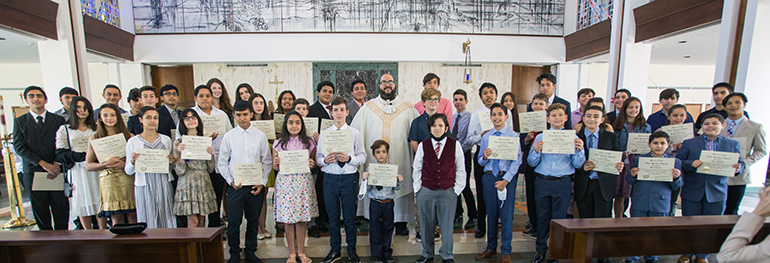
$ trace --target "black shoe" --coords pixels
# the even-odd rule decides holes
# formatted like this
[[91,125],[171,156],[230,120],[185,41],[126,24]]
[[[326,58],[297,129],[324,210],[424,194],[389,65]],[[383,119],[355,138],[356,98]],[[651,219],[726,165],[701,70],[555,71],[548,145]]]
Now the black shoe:
[[325,258],[322,259],[321,263],[332,263],[337,261],[341,259],[341,253],[339,252],[330,251]]
[[440,234],[438,230],[434,230],[434,240],[440,240]]
[[530,220],[529,222],[528,220],[525,226],[526,229],[528,229],[532,227]]
[[536,254],[531,261],[531,263],[539,263],[543,262],[546,258],[546,253],[536,253]]
[[416,237],[415,235],[416,240],[418,243],[422,243],[422,238],[420,232],[421,231],[416,231]]
[[354,251],[349,251],[348,254],[348,259],[349,263],[360,263],[360,259],[356,252]]
[[247,252],[245,253],[245,257],[247,261],[247,262],[252,263],[262,263],[262,260],[258,258],[255,254],[255,252]]
[[547,263],[557,263],[560,261],[556,260],[546,260]]
[[655,259],[650,259],[652,260],[646,260],[645,263],[656,263],[659,261]]
[[385,256],[384,262],[387,263],[395,263],[395,261],[393,257],[391,256],[387,256],[386,258]]
[[405,224],[396,224],[395,227],[396,231],[396,235],[400,235],[405,236],[409,235],[409,231]]
[[531,235],[536,233],[535,229],[531,228],[530,228],[528,229],[527,229],[521,232],[523,236],[524,235]]
[[608,258],[598,258],[597,261],[599,263],[613,263],[612,259]]
[[384,263],[383,258],[381,257],[372,257],[372,262],[375,263]]
[[433,262],[434,259],[432,258],[425,258],[424,256],[420,256],[415,262],[416,263],[424,263]]
[[469,219],[466,223],[464,227],[465,230],[468,230],[477,228],[477,219],[475,218],[469,218]]
[[240,255],[235,256],[231,255],[232,256],[228,259],[227,263],[240,263],[241,259],[240,261]]
[[315,238],[320,238],[320,232],[316,226],[309,228],[308,233],[311,236]]
[[456,262],[452,259],[446,259],[441,262],[445,263],[454,263]]
[[485,230],[479,229],[478,228],[475,232],[475,233],[474,237],[478,239],[483,238],[485,235]]

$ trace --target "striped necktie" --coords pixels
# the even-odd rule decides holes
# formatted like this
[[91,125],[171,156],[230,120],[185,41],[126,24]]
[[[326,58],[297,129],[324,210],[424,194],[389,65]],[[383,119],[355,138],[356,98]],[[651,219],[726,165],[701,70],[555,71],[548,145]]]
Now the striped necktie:
[[438,158],[440,150],[441,146],[441,143],[439,142],[437,142],[437,144],[435,148],[435,153]]

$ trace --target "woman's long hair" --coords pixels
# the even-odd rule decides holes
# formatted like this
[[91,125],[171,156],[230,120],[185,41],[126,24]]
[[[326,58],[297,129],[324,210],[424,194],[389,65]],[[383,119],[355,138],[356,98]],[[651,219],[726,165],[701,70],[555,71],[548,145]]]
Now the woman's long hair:
[[[231,101],[228,94],[227,90],[223,82],[217,78],[212,78],[207,82],[206,86],[210,88],[211,88],[211,84],[216,83],[220,85],[222,89],[222,93],[219,99],[219,105],[221,110],[222,110],[229,116],[231,115],[233,110]],[[213,90],[212,92],[212,98],[213,96]]]
[[262,95],[258,93],[253,93],[250,97],[248,101],[249,105],[252,109],[254,115],[253,119],[256,119],[257,110],[253,108],[253,100],[258,97],[262,99],[264,103],[263,111],[262,112],[260,116],[260,120],[272,120],[271,115],[267,107],[267,102]]
[[204,132],[203,122],[198,114],[194,109],[189,108],[184,110],[183,110],[180,115],[180,123],[178,127],[178,128],[180,135],[185,136],[183,135],[188,135],[188,129],[184,123],[183,119],[187,118],[188,113],[192,113],[195,118],[197,118],[198,122],[198,126],[196,127],[196,131],[198,136],[203,136]]
[[82,96],[78,96],[73,98],[70,104],[69,110],[70,116],[68,122],[68,127],[71,129],[79,129],[79,122],[77,114],[77,103],[82,101],[84,104],[84,110],[89,114],[85,119],[84,124],[86,124],[88,128],[95,131],[97,128],[97,124],[92,115],[94,111],[92,105],[88,99]]
[[513,109],[509,109],[512,116],[513,126],[513,130],[518,133],[520,131],[519,122],[519,118],[518,109],[515,96],[512,92],[507,92],[502,95],[500,103],[503,104],[506,97],[506,96],[510,96],[512,101],[514,102],[514,107]]
[[282,114],[283,114],[287,113],[292,110],[291,108],[287,109],[282,108],[282,100],[284,95],[287,94],[291,95],[292,99],[295,100],[296,100],[296,96],[294,94],[291,90],[285,90],[281,92],[278,98],[278,104],[277,102],[276,112]]
[[116,133],[122,133],[127,141],[131,136],[131,134],[127,128],[125,124],[118,108],[115,104],[105,103],[97,109],[97,128],[93,139],[96,139],[104,137],[109,136],[106,126],[103,121],[101,116],[101,112],[106,109],[110,109],[114,111],[116,115],[116,122],[115,126]]
[[288,131],[287,124],[290,116],[296,115],[300,119],[301,125],[301,129],[298,136],[300,141],[306,147],[304,148],[309,148],[311,145],[310,139],[307,135],[306,128],[302,116],[296,111],[289,111],[285,116],[284,122],[281,131],[281,135],[278,141],[278,147],[285,150],[286,145],[290,139],[290,135]]
[[629,97],[624,103],[613,125],[614,131],[620,131],[624,126],[627,118],[627,114],[626,112],[631,102],[638,102],[640,105],[640,109],[638,115],[634,119],[632,129],[636,129],[638,127],[643,126],[646,124],[643,111],[642,105],[640,100],[636,97]]

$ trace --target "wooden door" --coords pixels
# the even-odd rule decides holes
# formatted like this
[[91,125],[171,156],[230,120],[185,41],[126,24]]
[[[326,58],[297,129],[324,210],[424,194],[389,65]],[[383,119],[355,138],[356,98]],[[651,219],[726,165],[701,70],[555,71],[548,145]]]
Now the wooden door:
[[195,105],[193,96],[195,87],[193,76],[193,69],[192,65],[184,65],[180,66],[174,66],[170,67],[160,66],[151,66],[152,85],[156,88],[156,93],[160,96],[159,91],[162,86],[169,84],[176,86],[179,90],[178,107],[185,108],[193,107]]
[[[513,65],[512,72],[511,92],[513,93],[516,99],[516,104],[519,112],[526,112],[527,106],[531,101],[533,96],[539,93],[539,85],[536,81],[536,78],[541,74],[550,72],[550,67],[548,66],[537,67]],[[501,90],[499,95],[501,96],[505,91]]]

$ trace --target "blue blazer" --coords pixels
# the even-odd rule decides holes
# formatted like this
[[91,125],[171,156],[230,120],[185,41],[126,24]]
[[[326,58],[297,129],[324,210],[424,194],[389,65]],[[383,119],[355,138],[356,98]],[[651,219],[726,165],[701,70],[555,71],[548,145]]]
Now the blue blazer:
[[[570,102],[564,99],[557,96],[554,96],[554,101],[550,104],[556,103],[560,103],[566,106],[566,111],[565,113],[567,117],[567,120],[564,125],[565,125],[565,129],[571,129],[572,127],[571,117],[572,113],[571,109]],[[527,105],[527,112],[531,112],[534,111],[532,110],[531,103]],[[550,124],[548,124],[548,128],[550,128]]]
[[[672,191],[681,188],[683,183],[682,176],[671,182],[649,181],[640,181],[633,177],[628,173],[625,179],[629,184],[633,185],[633,190],[631,206],[631,210],[647,211],[659,213],[668,213],[670,210],[670,201]],[[631,168],[638,168],[639,157],[652,157],[652,153],[647,153],[634,158]],[[675,159],[674,167],[681,171],[682,167],[682,163],[679,159]],[[666,153],[662,158],[675,158]]]
[[[693,161],[700,159],[701,150],[707,150],[706,145],[705,136],[701,135],[684,141],[681,148],[677,153],[676,158],[682,161],[683,175],[684,180],[681,193],[682,198],[689,201],[701,201],[705,194],[707,202],[722,202],[726,201],[727,187],[727,177],[697,173],[695,168],[692,167]],[[718,137],[719,143],[717,151],[740,153],[739,143],[737,141],[720,136]],[[738,174],[744,169],[745,165],[741,157],[739,159],[740,167]]]

